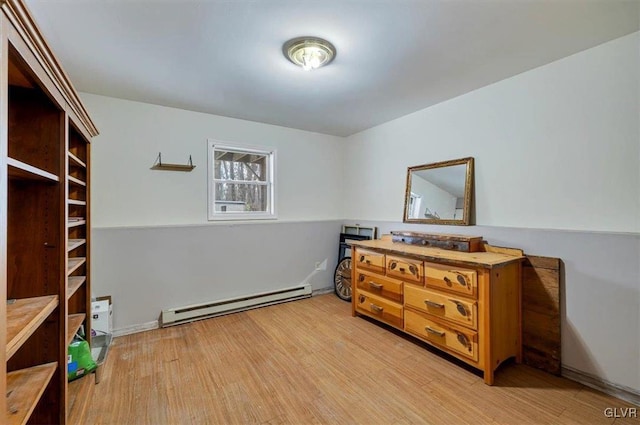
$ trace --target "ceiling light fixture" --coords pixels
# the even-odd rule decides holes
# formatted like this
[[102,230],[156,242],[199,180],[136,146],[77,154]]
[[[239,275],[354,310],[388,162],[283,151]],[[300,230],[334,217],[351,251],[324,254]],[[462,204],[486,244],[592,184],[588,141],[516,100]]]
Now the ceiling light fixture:
[[329,41],[315,37],[299,37],[287,41],[283,46],[283,53],[291,62],[301,67],[307,71],[327,65],[333,60],[336,54],[335,48]]

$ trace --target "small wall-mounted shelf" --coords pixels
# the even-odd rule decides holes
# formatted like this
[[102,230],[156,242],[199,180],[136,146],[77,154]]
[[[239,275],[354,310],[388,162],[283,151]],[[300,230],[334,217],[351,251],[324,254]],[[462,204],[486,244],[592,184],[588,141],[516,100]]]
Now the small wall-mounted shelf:
[[161,158],[161,153],[159,153],[154,164],[151,168],[153,170],[178,171],[183,171],[188,172],[192,171],[195,167],[192,162],[192,158],[190,155],[188,164],[178,164],[162,163]]

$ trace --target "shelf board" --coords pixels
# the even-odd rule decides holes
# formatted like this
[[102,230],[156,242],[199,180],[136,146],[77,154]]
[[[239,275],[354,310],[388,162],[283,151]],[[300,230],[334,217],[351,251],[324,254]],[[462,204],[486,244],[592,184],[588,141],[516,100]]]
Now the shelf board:
[[58,305],[58,295],[50,295],[38,297],[17,299],[14,303],[7,305],[7,341],[6,352],[7,360],[10,358],[45,320]]
[[86,168],[86,163],[79,158],[77,156],[70,152],[68,152],[68,156],[71,161],[72,162],[76,165],[81,167]]
[[186,164],[157,164],[151,167],[152,170],[179,171],[189,172],[192,171],[195,167],[194,165]]
[[50,380],[57,368],[57,363],[53,362],[7,373],[7,400],[6,425],[22,425],[26,423],[45,390]]
[[72,342],[73,338],[84,321],[86,316],[83,312],[78,314],[70,314],[68,317],[67,341],[67,346]]
[[84,187],[86,187],[86,182],[83,181],[75,177],[69,175],[68,177],[68,181],[73,184]]
[[86,257],[73,257],[68,259],[67,271],[67,275],[69,275],[79,268],[80,266],[86,262]]
[[81,220],[74,221],[68,220],[67,227],[70,228],[84,225],[86,224],[86,220],[83,219]]
[[68,278],[67,295],[67,299],[70,299],[73,295],[82,285],[86,280],[86,276],[71,276]]
[[86,239],[69,239],[67,243],[67,252],[69,252],[85,244],[86,243]]
[[73,381],[68,384],[67,411],[67,423],[71,425],[82,424],[86,423],[85,417],[95,386],[95,374],[91,373],[84,376]]
[[8,175],[15,178],[53,182],[59,182],[58,176],[41,169],[22,162],[12,158],[7,158],[8,171]]
[[84,206],[87,204],[86,201],[81,200],[69,199],[68,200],[68,204],[71,205],[77,205]]

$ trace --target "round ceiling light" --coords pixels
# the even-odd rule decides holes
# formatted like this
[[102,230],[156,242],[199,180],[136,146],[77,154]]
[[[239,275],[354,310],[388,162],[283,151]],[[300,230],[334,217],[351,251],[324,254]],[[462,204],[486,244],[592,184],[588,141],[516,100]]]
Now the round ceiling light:
[[283,46],[283,53],[290,61],[308,71],[314,69],[327,65],[333,60],[336,54],[335,47],[328,41],[315,37],[299,37],[287,41]]

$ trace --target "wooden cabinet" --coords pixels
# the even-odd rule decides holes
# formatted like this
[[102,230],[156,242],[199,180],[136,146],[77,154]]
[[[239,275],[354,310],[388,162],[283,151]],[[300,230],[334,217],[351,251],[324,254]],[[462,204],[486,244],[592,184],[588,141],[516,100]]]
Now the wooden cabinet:
[[[90,305],[89,260],[89,140],[98,132],[21,0],[0,0],[0,57],[2,61],[0,84],[0,214],[2,220],[0,228],[0,347],[0,393],[7,397],[0,397],[0,423],[14,424],[35,423],[67,423],[70,415],[82,420],[78,412],[86,407],[90,390],[75,392],[67,382],[67,345],[82,325],[88,330]],[[74,400],[74,410],[68,409],[70,397]]]
[[352,272],[352,314],[367,316],[403,331],[483,371],[485,383],[492,385],[494,372],[501,363],[514,356],[518,363],[522,358],[521,329],[521,263],[525,257],[514,252],[461,252],[395,242],[388,238],[382,240],[364,241],[351,241],[355,260]]

